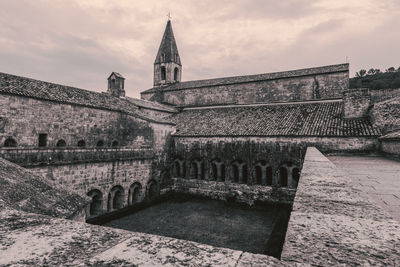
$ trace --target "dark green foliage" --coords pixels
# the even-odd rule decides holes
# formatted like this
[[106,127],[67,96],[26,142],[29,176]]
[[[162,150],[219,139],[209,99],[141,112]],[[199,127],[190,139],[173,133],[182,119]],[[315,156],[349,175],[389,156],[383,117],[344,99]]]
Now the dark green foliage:
[[389,67],[385,72],[382,72],[378,69],[370,68],[366,74],[364,69],[363,69],[356,73],[356,77],[350,78],[349,81],[349,88],[360,88],[381,89],[396,88],[400,88],[400,67],[397,69],[393,67]]

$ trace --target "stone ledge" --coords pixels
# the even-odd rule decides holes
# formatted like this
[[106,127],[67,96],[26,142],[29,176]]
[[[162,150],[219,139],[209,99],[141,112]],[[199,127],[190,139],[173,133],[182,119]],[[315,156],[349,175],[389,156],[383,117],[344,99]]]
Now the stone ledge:
[[400,252],[397,247],[400,242],[400,224],[383,211],[352,184],[346,173],[341,171],[315,148],[311,147],[307,151],[293,208],[286,235],[286,239],[281,258],[286,263],[302,263],[314,265],[342,265],[383,266],[388,265],[397,267],[400,263]]

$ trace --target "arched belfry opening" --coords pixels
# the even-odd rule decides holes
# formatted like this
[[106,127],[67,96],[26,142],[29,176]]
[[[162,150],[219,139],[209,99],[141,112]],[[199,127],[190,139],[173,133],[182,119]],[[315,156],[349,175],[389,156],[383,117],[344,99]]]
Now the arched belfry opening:
[[168,20],[162,39],[160,45],[154,64],[154,86],[159,86],[166,85],[177,82],[180,82],[181,80],[182,67],[180,58],[170,20]]

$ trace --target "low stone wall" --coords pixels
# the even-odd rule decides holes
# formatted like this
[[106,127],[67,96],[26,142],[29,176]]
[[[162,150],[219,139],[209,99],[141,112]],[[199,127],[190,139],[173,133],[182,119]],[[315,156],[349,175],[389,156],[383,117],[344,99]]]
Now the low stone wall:
[[127,159],[151,159],[155,156],[152,149],[105,148],[55,148],[47,149],[49,148],[42,149],[20,148],[2,148],[0,151],[0,156],[12,162],[24,167],[29,167],[41,165],[55,165],[76,163],[95,162],[104,162]]
[[381,140],[381,151],[394,156],[400,157],[400,140]]
[[171,188],[172,192],[188,194],[220,200],[230,201],[240,203],[245,203],[252,206],[258,203],[275,204],[286,204],[291,205],[293,201],[296,191],[296,189],[286,188],[280,188],[269,186],[238,184],[189,179],[172,178],[173,184]]
[[311,147],[307,149],[302,171],[287,231],[281,259],[285,262],[293,265],[297,263],[321,266],[354,265],[369,266],[400,266],[400,252],[398,248],[400,241],[400,223],[392,219],[357,189],[351,182],[349,177],[325,157],[315,148]]

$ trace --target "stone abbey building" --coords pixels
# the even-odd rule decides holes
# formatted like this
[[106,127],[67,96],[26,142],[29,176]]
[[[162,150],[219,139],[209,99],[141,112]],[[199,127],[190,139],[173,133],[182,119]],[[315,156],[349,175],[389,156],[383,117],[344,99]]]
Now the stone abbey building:
[[349,90],[349,64],[340,64],[282,72],[182,82],[183,67],[170,21],[168,21],[154,64],[154,87],[142,92],[139,100],[125,95],[125,83],[123,75],[113,71],[108,78],[108,91],[102,93],[26,78],[0,72],[0,156],[75,192],[90,198],[90,203],[86,209],[86,219],[116,211],[152,199],[169,192],[179,192],[251,204],[259,201],[292,204],[296,193],[307,147],[315,147],[322,152],[355,152],[382,151],[393,154],[399,153],[399,133],[390,131],[398,127],[399,117],[383,127],[368,114],[375,112],[373,104],[385,99],[384,94],[365,89]]

